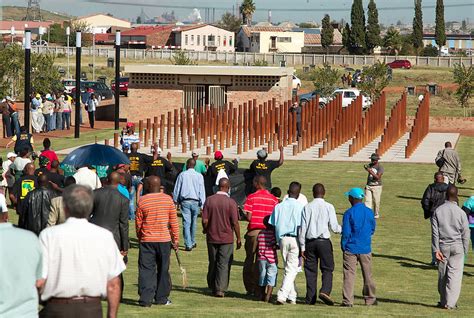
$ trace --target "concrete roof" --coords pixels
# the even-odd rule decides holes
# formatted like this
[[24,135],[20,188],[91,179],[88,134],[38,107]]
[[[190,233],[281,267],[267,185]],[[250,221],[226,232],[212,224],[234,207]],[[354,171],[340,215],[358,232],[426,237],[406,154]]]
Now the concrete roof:
[[221,76],[225,75],[248,76],[284,76],[293,75],[294,69],[290,67],[269,67],[247,66],[220,66],[176,65],[125,65],[125,73],[136,73],[167,74],[190,75],[208,75]]

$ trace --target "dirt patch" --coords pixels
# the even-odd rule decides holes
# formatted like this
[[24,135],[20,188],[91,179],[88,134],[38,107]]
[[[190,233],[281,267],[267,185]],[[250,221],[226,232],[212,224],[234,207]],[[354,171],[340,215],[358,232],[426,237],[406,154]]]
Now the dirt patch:
[[469,136],[474,137],[474,117],[465,117],[467,118],[459,117],[430,117],[430,132],[455,132],[459,133],[464,136]]

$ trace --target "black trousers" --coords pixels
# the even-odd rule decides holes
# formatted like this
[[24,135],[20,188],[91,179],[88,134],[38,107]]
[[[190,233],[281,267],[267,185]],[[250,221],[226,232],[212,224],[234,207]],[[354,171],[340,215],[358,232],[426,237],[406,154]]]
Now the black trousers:
[[67,304],[51,303],[48,302],[39,313],[39,318],[62,318],[66,317],[71,318],[80,318],[84,317],[93,318],[102,318],[102,306],[100,301],[95,302],[81,303],[71,303]]
[[2,119],[5,132],[5,136],[7,137],[11,137],[12,136],[12,132],[10,116],[6,116],[2,115]]
[[90,111],[92,112],[88,112],[88,116],[91,129],[92,128],[94,128],[95,118],[95,111]]
[[296,122],[297,136],[297,137],[301,137],[302,135],[301,127],[301,123],[302,122],[298,121]]
[[231,266],[233,259],[233,243],[229,244],[219,244],[207,243],[208,251],[208,257],[209,263],[208,267],[207,282],[208,286],[212,291],[213,293],[220,292],[226,292],[228,288]]
[[171,279],[169,273],[169,269],[171,249],[171,242],[142,242],[139,246],[139,258],[138,262],[139,270],[139,292],[140,298],[138,302],[148,304],[154,301],[159,304],[164,304],[167,302],[171,289]]
[[333,249],[331,241],[328,239],[315,239],[317,240],[306,241],[305,248],[306,261],[305,261],[304,266],[306,281],[306,303],[311,304],[316,304],[316,293],[318,270],[318,262],[319,260],[319,265],[322,275],[322,285],[319,292],[329,295],[331,294],[332,288],[334,265]]

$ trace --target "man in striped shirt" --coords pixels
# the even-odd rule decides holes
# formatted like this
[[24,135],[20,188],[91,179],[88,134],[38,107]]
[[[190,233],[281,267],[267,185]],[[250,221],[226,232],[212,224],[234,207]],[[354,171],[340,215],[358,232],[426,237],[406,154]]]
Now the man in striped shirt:
[[266,188],[266,178],[263,176],[255,176],[253,183],[256,191],[248,196],[244,206],[246,217],[249,222],[247,232],[245,236],[245,245],[246,257],[243,268],[243,279],[247,294],[252,295],[260,292],[258,285],[258,264],[256,259],[257,249],[257,237],[261,230],[265,229],[265,225],[262,223],[265,217],[272,214],[273,209],[278,203],[278,199],[269,192]]
[[161,182],[159,177],[155,176],[150,176],[147,180],[145,185],[148,194],[144,195],[139,199],[136,217],[136,231],[139,242],[139,293],[140,297],[139,302],[140,306],[149,307],[153,304],[158,305],[170,305],[171,301],[168,299],[171,289],[169,270],[171,247],[177,251],[179,244],[179,230],[175,206],[171,197],[164,193],[160,193]]

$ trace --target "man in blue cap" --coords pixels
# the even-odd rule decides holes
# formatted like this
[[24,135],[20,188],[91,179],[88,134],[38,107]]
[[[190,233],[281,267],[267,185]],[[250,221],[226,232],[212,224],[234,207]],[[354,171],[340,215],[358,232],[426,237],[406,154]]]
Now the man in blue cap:
[[372,278],[371,262],[372,258],[371,251],[371,238],[375,231],[376,224],[373,211],[363,204],[364,192],[361,188],[353,188],[344,194],[347,196],[352,207],[345,212],[343,217],[341,246],[343,253],[343,300],[341,306],[348,307],[353,307],[354,295],[353,290],[357,263],[359,262],[361,267],[364,282],[363,287],[363,294],[366,306],[377,305],[375,294],[375,284]]

